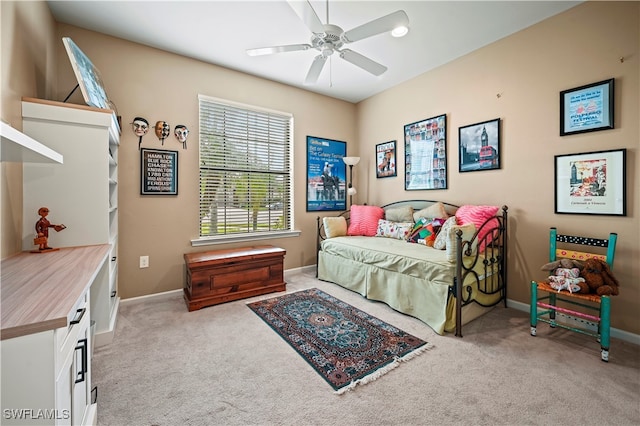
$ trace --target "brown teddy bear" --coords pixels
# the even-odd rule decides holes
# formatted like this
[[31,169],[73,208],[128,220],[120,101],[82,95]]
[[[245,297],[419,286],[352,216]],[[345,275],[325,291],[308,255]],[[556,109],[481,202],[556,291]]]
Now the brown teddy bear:
[[601,259],[591,258],[585,261],[580,276],[584,278],[592,293],[600,296],[607,295],[619,295],[619,283],[612,273],[607,263]]

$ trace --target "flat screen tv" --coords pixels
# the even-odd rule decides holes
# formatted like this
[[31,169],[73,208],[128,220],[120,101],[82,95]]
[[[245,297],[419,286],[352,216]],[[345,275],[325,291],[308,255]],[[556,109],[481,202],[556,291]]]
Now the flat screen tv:
[[80,48],[68,37],[63,37],[62,39],[84,99],[87,105],[99,108],[108,109],[114,109],[113,105],[108,99],[102,79],[98,70]]

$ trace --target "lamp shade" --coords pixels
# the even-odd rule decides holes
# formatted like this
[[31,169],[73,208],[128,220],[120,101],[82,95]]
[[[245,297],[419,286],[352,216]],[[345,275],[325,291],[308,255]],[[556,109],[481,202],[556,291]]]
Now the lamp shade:
[[356,188],[352,187],[349,187],[347,191],[347,194],[350,196],[356,195],[357,193]]
[[360,157],[343,157],[343,160],[345,164],[351,166],[355,166],[360,161]]

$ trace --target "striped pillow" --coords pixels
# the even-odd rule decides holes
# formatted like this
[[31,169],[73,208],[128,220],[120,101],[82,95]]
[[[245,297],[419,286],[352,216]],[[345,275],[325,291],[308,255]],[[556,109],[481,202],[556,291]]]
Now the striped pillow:
[[376,236],[379,220],[384,218],[384,211],[381,207],[362,205],[352,205],[350,211],[350,217],[347,235],[352,236]]
[[[480,226],[497,214],[499,207],[497,206],[475,205],[462,205],[456,212],[457,223],[460,225],[471,223],[475,225],[476,230],[480,229]],[[479,249],[480,252],[484,251],[485,247],[485,243],[483,239],[490,229],[498,225],[497,219],[494,219],[478,233]]]

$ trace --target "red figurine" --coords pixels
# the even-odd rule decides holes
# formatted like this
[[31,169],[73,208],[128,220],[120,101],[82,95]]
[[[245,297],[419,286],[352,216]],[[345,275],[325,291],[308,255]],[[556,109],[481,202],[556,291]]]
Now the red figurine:
[[34,240],[34,244],[39,245],[39,249],[31,252],[37,253],[58,250],[48,246],[48,238],[49,228],[53,228],[56,232],[60,232],[61,230],[66,229],[66,226],[62,224],[58,225],[51,224],[47,218],[50,210],[46,207],[42,207],[38,210],[38,214],[42,217],[35,223],[35,228],[37,236]]

